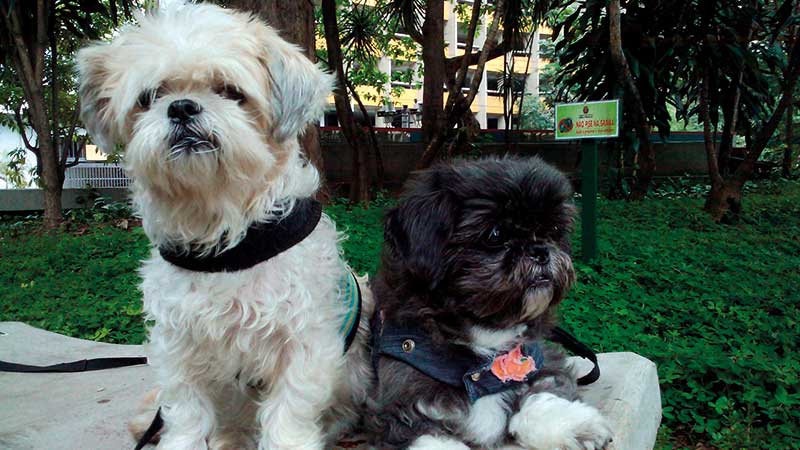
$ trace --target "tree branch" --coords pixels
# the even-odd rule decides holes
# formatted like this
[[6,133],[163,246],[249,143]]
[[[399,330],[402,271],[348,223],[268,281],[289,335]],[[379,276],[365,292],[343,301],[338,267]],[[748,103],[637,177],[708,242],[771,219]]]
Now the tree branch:
[[[18,70],[21,72],[18,77],[26,94],[27,98],[32,98],[35,90],[34,84],[36,79],[34,69],[29,58],[29,53],[24,39],[24,35],[17,9],[7,9],[5,0],[0,3],[0,12],[9,30],[16,52],[12,52],[14,59],[18,64]],[[35,108],[35,105],[29,104],[29,107]],[[38,54],[38,49],[33,50]]]
[[[469,65],[468,64],[469,56],[472,52],[477,25],[480,21],[481,0],[474,0],[472,10],[469,26],[464,55],[461,59],[461,63],[457,72],[455,84],[450,89],[460,90],[462,87],[467,74]],[[448,80],[450,80],[451,76],[447,76]]]
[[[445,64],[447,74],[449,78],[453,77],[458,69],[463,64],[463,60],[466,59],[468,68],[477,64],[478,64],[483,54],[483,50],[471,54],[467,58],[466,54],[453,57],[446,59]],[[508,41],[504,41],[499,43],[490,51],[487,60],[492,60],[503,55],[509,51]]]
[[[782,119],[787,107],[793,100],[792,93],[784,91],[779,102],[768,121],[760,128],[756,134],[756,139],[746,157],[744,162],[739,165],[733,175],[733,177],[743,183],[748,178],[753,167],[768,143]],[[794,43],[792,47],[791,54],[784,77],[784,82],[788,83],[791,80],[797,80],[800,76],[800,26],[794,36]]]
[[505,4],[505,0],[497,0],[492,22],[487,34],[476,68],[475,75],[471,81],[469,91],[466,102],[469,108],[477,93],[478,89],[483,77],[483,70],[488,59],[494,49],[498,47],[497,36],[497,32],[499,27],[500,17],[504,10]]
[[[65,141],[66,145],[70,145],[73,141],[75,131],[77,127],[79,121],[80,103],[80,99],[77,99],[71,122],[70,130]],[[63,150],[60,156],[60,165],[65,168],[71,166],[66,163],[67,157],[67,151]],[[76,162],[80,152],[76,152],[75,154]]]
[[[37,24],[36,37],[37,49],[34,56],[35,80],[42,80],[44,71],[44,49],[48,40],[47,35],[47,23],[48,19],[47,8],[47,4],[46,0],[37,0]],[[40,48],[43,51],[38,51]]]
[[38,156],[38,148],[32,145],[31,144],[26,132],[27,127],[24,122],[21,115],[21,105],[13,110],[16,123],[19,129],[19,133],[27,149],[32,152]]

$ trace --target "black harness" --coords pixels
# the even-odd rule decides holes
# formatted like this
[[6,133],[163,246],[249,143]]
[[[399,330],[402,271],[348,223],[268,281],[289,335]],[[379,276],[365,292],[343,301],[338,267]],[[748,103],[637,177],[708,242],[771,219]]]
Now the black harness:
[[[257,223],[250,226],[245,236],[236,246],[216,254],[204,255],[198,252],[182,252],[167,246],[158,248],[164,260],[174,265],[190,271],[211,273],[239,271],[249,269],[278,255],[298,244],[314,230],[321,219],[322,207],[320,203],[311,197],[297,200],[290,213],[277,222]],[[36,366],[0,361],[0,371],[23,373],[67,373],[91,371],[147,364],[147,357],[114,357],[83,360],[46,366]],[[348,351],[357,334],[362,308],[362,300],[360,288],[357,283],[350,283],[355,285],[357,300],[355,307],[355,317],[350,328],[346,330],[344,352]],[[151,424],[134,449],[140,450],[151,441],[164,425],[160,407]]]
[[[465,345],[454,343],[436,344],[428,333],[416,326],[403,326],[379,319],[381,314],[377,311],[371,322],[372,336],[372,361],[375,378],[379,375],[378,364],[381,357],[387,357],[405,363],[438,382],[466,391],[471,403],[484,396],[498,393],[531,383],[539,371],[546,366],[541,342],[534,340],[524,342],[510,352],[497,352],[487,355],[479,355]],[[593,364],[593,370],[576,381],[580,385],[591,384],[599,378],[600,373],[596,355],[592,350],[561,328],[556,327],[547,339],[560,345],[577,355],[590,360]]]

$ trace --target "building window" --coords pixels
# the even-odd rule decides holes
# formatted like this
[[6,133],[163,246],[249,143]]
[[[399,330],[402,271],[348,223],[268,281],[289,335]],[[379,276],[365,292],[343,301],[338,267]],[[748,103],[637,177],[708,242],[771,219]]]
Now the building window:
[[499,127],[499,119],[495,117],[488,117],[487,120],[487,129],[498,129]]
[[[457,24],[457,47],[462,49],[466,48],[466,44],[468,32],[468,24],[459,22]],[[478,28],[476,30],[476,34],[473,41],[473,50],[478,50],[481,48],[475,45],[478,42],[480,27],[481,24],[478,24]]]
[[487,72],[487,93],[490,95],[499,95],[502,82],[502,78],[503,74],[500,72]]

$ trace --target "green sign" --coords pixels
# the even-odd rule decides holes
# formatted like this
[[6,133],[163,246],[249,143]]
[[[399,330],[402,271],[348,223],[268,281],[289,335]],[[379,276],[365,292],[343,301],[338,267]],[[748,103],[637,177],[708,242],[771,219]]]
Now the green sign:
[[608,101],[601,101],[565,104],[556,104],[555,111],[555,140],[619,137],[619,122],[620,116],[618,99]]

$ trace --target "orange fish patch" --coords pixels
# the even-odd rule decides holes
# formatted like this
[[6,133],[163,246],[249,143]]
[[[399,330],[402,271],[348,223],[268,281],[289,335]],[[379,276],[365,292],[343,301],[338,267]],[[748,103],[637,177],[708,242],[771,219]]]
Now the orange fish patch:
[[491,372],[499,379],[503,382],[514,381],[520,382],[526,380],[528,374],[536,370],[536,365],[533,358],[525,356],[522,352],[521,345],[517,345],[513,350],[508,353],[496,357],[492,363],[491,368]]

